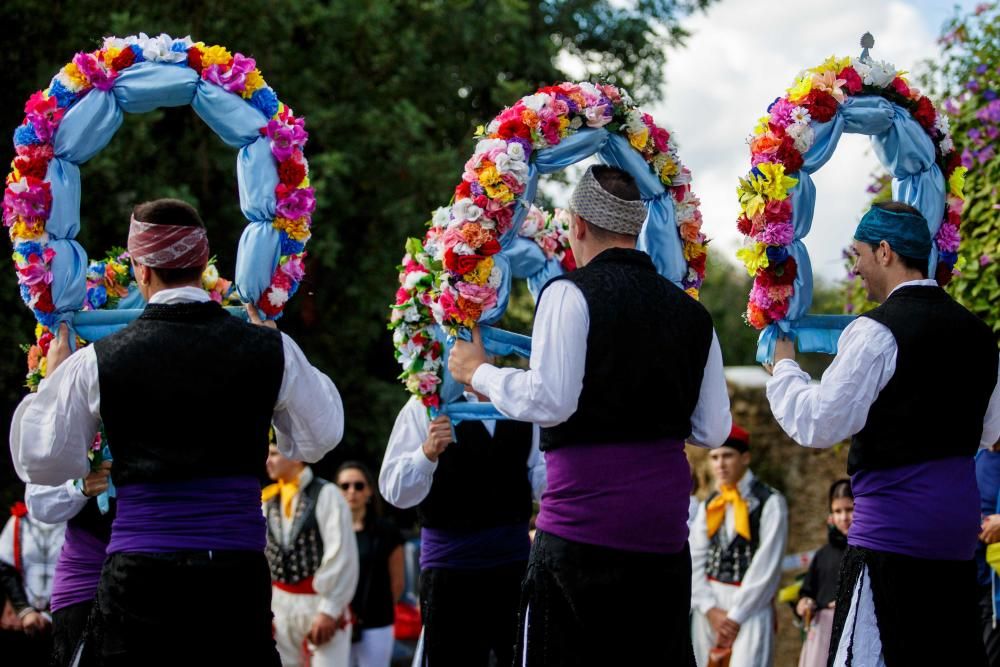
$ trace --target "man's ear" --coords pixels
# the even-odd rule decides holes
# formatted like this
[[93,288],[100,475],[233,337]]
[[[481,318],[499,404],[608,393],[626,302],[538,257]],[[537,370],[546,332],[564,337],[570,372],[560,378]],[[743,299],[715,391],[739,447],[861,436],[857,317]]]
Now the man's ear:
[[577,214],[573,214],[572,218],[571,231],[570,229],[572,235],[576,240],[581,241],[585,239],[587,230],[587,226],[583,219]]

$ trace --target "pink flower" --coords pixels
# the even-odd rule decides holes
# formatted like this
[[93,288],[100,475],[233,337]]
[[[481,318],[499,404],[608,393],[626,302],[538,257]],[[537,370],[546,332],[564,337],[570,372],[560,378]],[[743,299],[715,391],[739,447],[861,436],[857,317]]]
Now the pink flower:
[[202,72],[203,78],[221,87],[230,92],[242,92],[246,86],[246,76],[255,69],[256,65],[254,58],[248,58],[237,52],[234,56],[228,71],[219,65],[211,65]]
[[769,295],[767,288],[759,284],[756,281],[749,295],[749,301],[763,310],[767,310],[772,307],[773,301]]
[[619,91],[615,86],[609,84],[597,86],[600,91],[614,103],[616,104],[621,102],[621,95]]
[[308,138],[308,134],[304,129],[304,121],[300,118],[289,117],[286,121],[275,119],[270,120],[265,128],[264,132],[272,142],[271,147],[272,153],[279,162],[289,159],[297,151],[302,149]]
[[785,222],[781,223],[775,223],[766,225],[763,231],[759,236],[759,241],[768,245],[781,246],[790,244],[794,239],[794,228],[790,223]]
[[57,101],[54,97],[46,99],[42,91],[36,91],[29,99],[25,106],[26,119],[32,124],[36,135],[42,141],[48,143],[53,136],[58,125],[66,110],[58,107]]
[[791,124],[791,112],[797,106],[785,98],[781,98],[772,105],[770,109],[770,122],[780,127],[784,128]]
[[32,254],[26,263],[17,267],[18,277],[18,282],[29,286],[46,285],[51,284],[52,280],[52,275],[43,259],[36,254]]
[[80,72],[89,79],[92,85],[100,90],[105,91],[109,90],[113,85],[118,73],[112,70],[109,70],[95,57],[91,54],[81,52],[76,54],[72,61],[77,67]]
[[950,224],[942,224],[936,237],[936,241],[939,249],[945,252],[957,252],[960,244],[960,235],[957,227]]
[[305,266],[300,256],[291,256],[288,261],[281,265],[281,270],[291,278],[295,282],[300,282],[303,278],[305,274]]
[[280,184],[276,189],[278,200],[276,210],[279,216],[292,220],[296,220],[309,215],[314,211],[316,204],[313,187],[293,189]]
[[422,394],[430,394],[435,392],[437,386],[441,381],[436,374],[428,372],[418,373],[419,383],[419,392]]
[[3,205],[4,224],[9,226],[14,224],[18,216],[28,219],[47,218],[51,209],[52,197],[49,183],[40,180],[32,177],[24,176],[22,178],[9,184],[4,192]]
[[985,267],[993,262],[993,258],[986,254],[982,254],[978,260],[981,267]]
[[446,318],[455,318],[460,316],[460,311],[457,305],[456,297],[453,288],[448,287],[443,289],[439,300],[439,304],[444,312]]
[[495,289],[486,285],[482,286],[464,282],[460,282],[457,286],[459,294],[467,300],[480,305],[484,311],[494,306],[497,301],[497,293]]

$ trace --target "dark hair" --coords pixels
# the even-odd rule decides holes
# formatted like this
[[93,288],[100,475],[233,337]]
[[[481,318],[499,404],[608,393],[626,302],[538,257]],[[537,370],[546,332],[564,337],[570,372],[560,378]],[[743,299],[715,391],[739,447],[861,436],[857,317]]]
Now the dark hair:
[[[873,207],[893,213],[904,213],[914,215],[924,219],[923,215],[919,210],[914,207],[899,201],[887,201],[873,204]],[[929,258],[915,258],[897,253],[902,263],[907,269],[919,272],[923,278],[928,278],[928,272]],[[873,251],[877,248],[879,244],[869,244]]]
[[[181,200],[168,198],[154,200],[138,204],[134,208],[132,214],[135,219],[146,223],[188,227],[205,228],[205,226],[196,209],[191,205]],[[194,267],[179,269],[150,268],[167,287],[200,281],[204,267]]]
[[369,467],[360,461],[356,460],[350,460],[345,462],[338,467],[334,476],[334,481],[338,483],[340,473],[347,470],[357,470],[362,474],[368,485],[372,490],[371,502],[373,511],[367,512],[365,518],[366,524],[376,518],[382,516],[381,498],[373,475]]
[[592,169],[593,176],[605,191],[622,200],[633,201],[640,200],[641,196],[634,179],[628,172],[616,167],[604,165],[594,165]]
[[832,509],[833,500],[840,498],[849,498],[853,500],[854,497],[851,485],[851,481],[847,477],[836,481],[832,484],[829,490],[829,504]]

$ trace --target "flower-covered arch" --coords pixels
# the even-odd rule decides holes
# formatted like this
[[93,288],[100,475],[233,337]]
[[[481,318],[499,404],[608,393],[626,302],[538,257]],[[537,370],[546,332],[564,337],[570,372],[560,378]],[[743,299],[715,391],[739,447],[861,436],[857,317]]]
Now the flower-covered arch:
[[690,189],[691,174],[681,163],[670,134],[634,105],[627,93],[611,85],[564,83],[543,88],[521,99],[477,131],[477,144],[449,206],[437,210],[423,241],[410,238],[400,271],[400,284],[390,321],[397,357],[404,369],[400,379],[433,411],[442,409],[455,419],[499,418],[492,405],[452,404],[462,391],[450,378],[443,363],[448,341],[441,328],[451,335],[467,336],[469,327],[481,325],[486,348],[495,355],[530,354],[530,339],[491,327],[505,312],[512,279],[526,279],[533,294],[567,267],[565,247],[557,251],[560,224],[543,222],[541,236],[554,235],[556,240],[540,241],[536,231],[545,214],[531,212],[540,176],[554,173],[594,156],[633,175],[649,212],[637,245],[650,255],[658,271],[696,299],[704,276],[707,241],[702,231],[698,199]]
[[861,58],[830,58],[820,65],[802,73],[785,95],[774,101],[750,138],[752,165],[750,173],[738,183],[741,214],[737,224],[746,241],[737,254],[754,280],[745,316],[747,323],[761,331],[756,360],[771,361],[776,340],[783,334],[795,337],[800,351],[835,354],[840,333],[852,317],[809,315],[813,285],[808,253],[802,241],[811,228],[817,192],[810,176],[830,159],[843,132],[870,135],[877,158],[893,176],[892,197],[916,207],[927,220],[934,243],[929,263],[929,274],[946,284],[957,261],[960,217],[964,203],[962,189],[965,171],[949,133],[948,121],[893,65],[871,59],[866,48]]
[[123,113],[143,113],[161,107],[190,105],[227,145],[238,149],[237,172],[241,209],[248,222],[239,244],[234,283],[241,300],[256,304],[268,318],[279,318],[289,297],[296,291],[304,273],[303,263],[315,202],[302,149],[308,137],[303,124],[266,83],[252,58],[186,38],[140,36],[108,37],[97,51],[79,53],[53,77],[48,87],[32,95],[25,106],[25,118],[14,134],[16,154],[5,183],[3,217],[14,246],[14,262],[23,299],[45,328],[66,321],[90,341],[112,332],[134,317],[142,298],[121,299],[118,313],[79,312],[88,304],[93,307],[93,295],[88,295],[88,255],[75,239],[80,227],[80,166],[105,147],[123,121]]

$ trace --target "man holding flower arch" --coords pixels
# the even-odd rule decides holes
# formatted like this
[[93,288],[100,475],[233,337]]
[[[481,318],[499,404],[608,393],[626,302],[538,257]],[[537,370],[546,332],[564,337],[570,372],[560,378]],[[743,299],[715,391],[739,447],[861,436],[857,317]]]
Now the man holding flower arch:
[[[269,426],[274,421],[278,446],[289,458],[315,462],[339,443],[343,433],[343,410],[339,393],[330,379],[310,365],[296,344],[248,305],[253,326],[227,314],[200,286],[209,253],[206,231],[197,210],[182,201],[165,199],[140,204],[133,209],[128,246],[140,291],[148,304],[140,317],[124,329],[71,354],[68,327],[62,325],[47,354],[48,376],[19,406],[12,421],[11,454],[22,480],[50,486],[86,476],[91,467],[86,453],[101,422],[114,450],[113,480],[117,488],[117,510],[82,664],[124,665],[189,663],[197,646],[197,663],[280,665],[271,632],[270,579],[265,555],[265,521],[260,509],[259,468],[267,450]],[[191,619],[207,590],[213,602],[227,608],[204,623]],[[216,404],[222,399],[240,411],[239,418],[222,420]]]
[[899,201],[874,205],[861,220],[854,235],[855,271],[864,279],[869,298],[882,304],[849,324],[839,339],[837,355],[817,386],[796,364],[794,342],[778,340],[767,395],[774,415],[788,435],[805,447],[826,448],[851,437],[848,468],[855,497],[855,509],[842,569],[831,644],[831,665],[985,665],[985,656],[980,633],[976,568],[973,558],[980,529],[980,505],[974,457],[979,448],[991,446],[1000,435],[1000,396],[996,342],[988,326],[952,299],[927,275],[932,243],[926,219],[916,209]]
[[[714,448],[724,443],[732,427],[721,354],[708,311],[677,286],[658,274],[649,256],[634,247],[647,213],[632,176],[616,167],[598,166],[588,169],[572,195],[570,244],[580,268],[550,281],[540,295],[533,330],[529,371],[488,365],[477,329],[472,343],[457,342],[449,359],[449,369],[457,381],[471,384],[509,418],[540,424],[548,478],[523,591],[518,662],[530,666],[597,664],[655,664],[694,665],[689,626],[691,571],[687,524],[690,471],[683,449],[686,438]],[[648,613],[651,600],[657,605],[658,614]]]

